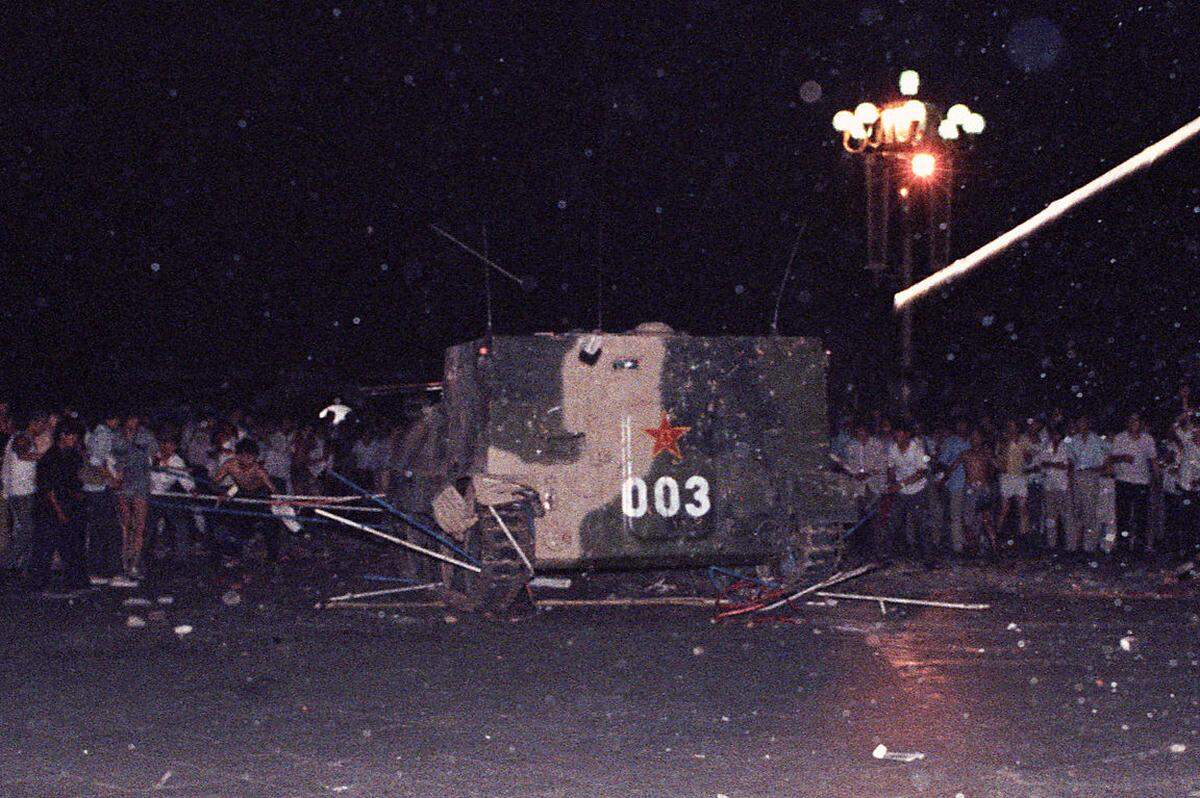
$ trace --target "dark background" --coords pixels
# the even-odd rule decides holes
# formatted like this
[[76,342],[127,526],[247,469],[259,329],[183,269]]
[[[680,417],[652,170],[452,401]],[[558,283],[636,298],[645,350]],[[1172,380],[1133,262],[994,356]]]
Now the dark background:
[[[864,269],[861,164],[843,152],[829,121],[835,110],[891,94],[901,68],[920,70],[923,97],[944,104],[961,100],[985,115],[989,127],[958,168],[953,255],[960,256],[1197,116],[1199,15],[1189,2],[1024,4],[1019,15],[999,3],[645,4],[448,4],[349,2],[222,6],[189,3],[40,5],[11,11],[5,44],[2,131],[3,380],[11,397],[130,402],[244,389],[313,374],[339,379],[436,379],[443,347],[483,331],[482,267],[427,227],[434,222],[480,248],[485,223],[492,257],[537,282],[529,291],[494,279],[497,332],[595,327],[600,264],[605,328],[619,331],[653,319],[693,333],[766,334],[774,298],[798,224],[808,223],[782,310],[781,333],[821,335],[833,353],[835,402],[877,402],[893,338],[886,286],[876,290]],[[995,260],[917,312],[918,359],[929,386],[926,406],[999,399],[1001,408],[1025,411],[1054,402],[1103,414],[1135,406],[1160,408],[1197,362],[1200,240],[1200,145],[1193,142]],[[798,89],[810,79],[822,88],[818,102],[804,102]]]

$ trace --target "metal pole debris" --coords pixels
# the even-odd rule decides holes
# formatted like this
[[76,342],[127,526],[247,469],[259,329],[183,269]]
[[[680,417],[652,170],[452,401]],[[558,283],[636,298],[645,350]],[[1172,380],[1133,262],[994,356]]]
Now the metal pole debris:
[[[387,512],[383,509],[375,507],[349,507],[344,504],[345,500],[334,497],[286,498],[279,496],[273,496],[269,498],[258,498],[232,497],[204,494],[193,494],[175,491],[163,491],[152,495],[200,501],[204,500],[225,503],[233,503],[263,505],[295,505],[302,508],[330,507],[347,511],[377,513]],[[353,500],[360,497],[348,497]]]
[[816,595],[825,598],[872,601],[887,603],[969,610],[983,610],[990,609],[990,604],[976,603],[960,603],[871,595],[828,592],[823,590],[816,592]]
[[333,603],[317,604],[316,609],[333,609],[337,608],[352,609],[407,609],[430,608],[443,608],[448,605],[442,601],[404,602],[370,602],[342,601]]
[[477,573],[481,573],[482,568],[455,559],[435,551],[430,550],[408,541],[388,534],[373,528],[336,515],[322,509],[315,509],[315,513],[350,527],[363,531],[425,555]]
[[401,511],[377,496],[369,493],[351,480],[331,469],[327,469],[327,473],[334,477],[351,489],[356,491],[364,498],[368,499],[388,512],[457,554],[467,561],[477,565],[479,561],[451,541],[408,514]]
[[557,607],[622,606],[714,606],[718,599],[705,597],[696,597],[675,596],[671,597],[644,597],[622,598],[586,599],[535,599],[536,606]]
[[873,562],[865,565],[848,572],[840,572],[825,580],[784,597],[765,606],[759,607],[752,605],[747,608],[741,608],[723,614],[723,618],[754,611],[770,611],[790,603],[803,596],[845,581],[863,574],[877,566]]
[[410,592],[440,586],[438,582],[424,584],[356,593],[350,593],[325,599],[328,602],[335,602],[393,594],[406,592]]
[[522,548],[517,542],[507,525],[496,510],[494,506],[488,504],[488,509],[503,531],[507,538],[518,554],[531,574],[535,573],[533,565]]

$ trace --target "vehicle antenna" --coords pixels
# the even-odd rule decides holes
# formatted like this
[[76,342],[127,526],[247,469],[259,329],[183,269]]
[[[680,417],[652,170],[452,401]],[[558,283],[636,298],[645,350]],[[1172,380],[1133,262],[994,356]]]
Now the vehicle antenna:
[[778,335],[778,324],[782,297],[787,283],[790,277],[792,268],[804,233],[808,224],[807,219],[798,229],[796,237],[786,268],[777,293],[770,329],[772,335]]
[[601,219],[598,226],[597,243],[597,251],[595,267],[596,277],[597,305],[597,318],[596,329],[598,332],[603,330],[603,303],[604,299],[603,280],[603,257],[604,235],[604,226],[603,219]]
[[502,274],[520,286],[524,286],[523,280],[511,272],[498,265],[487,257],[444,230],[433,224],[428,225],[433,231],[452,242],[470,254],[478,258],[490,267]]
[[[485,268],[484,273],[486,312],[486,339],[490,348],[493,335],[493,310],[490,269]],[[488,256],[488,238],[486,221],[481,223],[482,231],[483,254],[486,261]]]

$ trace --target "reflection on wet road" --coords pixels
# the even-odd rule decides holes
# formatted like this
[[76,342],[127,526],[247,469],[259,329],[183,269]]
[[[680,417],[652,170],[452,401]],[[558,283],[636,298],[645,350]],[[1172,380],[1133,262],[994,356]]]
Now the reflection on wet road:
[[[1193,601],[973,594],[994,604],[984,613],[913,607],[889,609],[853,602],[803,609],[793,625],[715,625],[697,610],[557,610],[511,627],[464,618],[447,625],[441,613],[339,614],[254,602],[233,611],[204,593],[177,596],[172,612],[196,627],[188,639],[176,639],[168,625],[128,631],[118,599],[70,608],[10,600],[0,618],[4,663],[0,681],[0,796],[88,795],[267,796],[697,796],[963,797],[1200,796],[1198,619]],[[909,763],[875,760],[870,752],[881,743],[893,751],[924,753],[925,759]]]

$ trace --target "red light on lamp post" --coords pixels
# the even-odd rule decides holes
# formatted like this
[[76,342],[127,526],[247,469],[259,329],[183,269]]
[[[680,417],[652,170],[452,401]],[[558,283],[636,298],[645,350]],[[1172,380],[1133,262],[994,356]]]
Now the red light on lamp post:
[[926,178],[931,177],[934,173],[937,165],[935,156],[929,153],[918,153],[913,156],[911,160],[911,167],[913,175],[919,178]]

